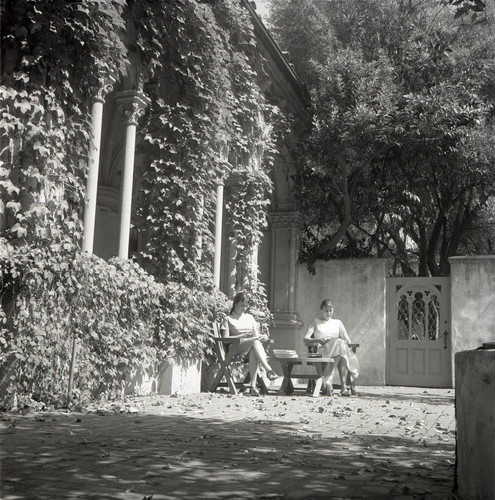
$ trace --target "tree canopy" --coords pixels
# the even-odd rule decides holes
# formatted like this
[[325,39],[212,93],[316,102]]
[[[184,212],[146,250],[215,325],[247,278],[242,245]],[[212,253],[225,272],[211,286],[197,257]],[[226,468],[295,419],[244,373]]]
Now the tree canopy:
[[394,272],[407,275],[449,275],[448,258],[461,252],[490,252],[493,227],[489,223],[491,201],[495,193],[495,137],[493,128],[495,87],[493,12],[484,12],[474,17],[459,16],[448,3],[359,0],[352,2],[309,0],[272,1],[271,21],[275,36],[311,90],[314,117],[311,137],[303,144],[298,183],[304,229],[302,258],[311,266],[317,258],[340,256],[390,256],[394,258]]

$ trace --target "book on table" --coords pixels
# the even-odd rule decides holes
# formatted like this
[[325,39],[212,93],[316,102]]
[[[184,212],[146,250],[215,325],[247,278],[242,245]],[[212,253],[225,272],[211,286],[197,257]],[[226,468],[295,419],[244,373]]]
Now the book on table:
[[273,352],[274,356],[277,357],[283,358],[298,357],[298,353],[294,350],[282,349],[274,349]]

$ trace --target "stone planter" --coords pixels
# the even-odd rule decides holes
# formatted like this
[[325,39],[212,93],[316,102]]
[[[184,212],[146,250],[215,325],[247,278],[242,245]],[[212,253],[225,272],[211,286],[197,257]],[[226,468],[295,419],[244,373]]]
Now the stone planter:
[[201,361],[184,361],[180,360],[166,359],[159,364],[157,370],[152,368],[138,370],[126,384],[124,393],[127,395],[142,395],[159,394],[163,395],[182,394],[192,394],[199,393],[201,389]]

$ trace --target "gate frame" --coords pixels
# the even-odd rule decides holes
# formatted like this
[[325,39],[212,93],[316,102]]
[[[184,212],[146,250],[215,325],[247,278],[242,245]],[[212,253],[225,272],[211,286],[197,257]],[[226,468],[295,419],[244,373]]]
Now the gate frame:
[[[448,388],[453,388],[453,337],[452,332],[453,328],[452,321],[452,282],[450,276],[446,277],[395,277],[393,276],[386,279],[386,295],[385,299],[386,305],[386,348],[385,371],[385,385],[393,385],[390,383],[391,373],[390,360],[391,322],[397,311],[392,311],[390,294],[393,286],[393,292],[395,295],[396,285],[403,280],[403,286],[409,283],[419,285],[423,283],[427,286],[435,286],[434,283],[442,285],[442,295],[444,294],[444,285],[448,294],[447,301],[448,311],[446,317],[446,325],[441,327],[441,330],[447,329],[448,333],[449,356],[447,356],[448,362],[447,368],[448,372],[447,377],[449,381]],[[438,283],[438,280],[441,280],[445,283]]]

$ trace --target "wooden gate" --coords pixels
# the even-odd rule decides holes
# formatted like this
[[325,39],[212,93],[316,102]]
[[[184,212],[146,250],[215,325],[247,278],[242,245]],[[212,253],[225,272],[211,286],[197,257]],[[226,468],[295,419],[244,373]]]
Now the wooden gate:
[[387,286],[387,384],[394,385],[428,387],[452,387],[450,296],[450,278],[388,278]]

